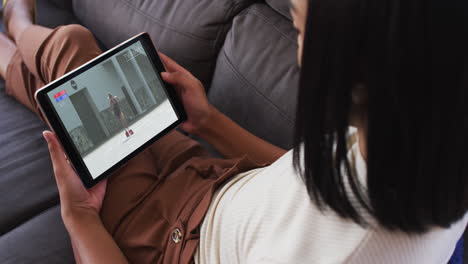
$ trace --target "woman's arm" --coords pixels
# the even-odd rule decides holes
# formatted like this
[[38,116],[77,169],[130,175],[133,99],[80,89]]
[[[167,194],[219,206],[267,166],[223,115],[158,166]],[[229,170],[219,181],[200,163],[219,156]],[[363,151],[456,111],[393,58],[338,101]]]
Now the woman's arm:
[[71,245],[72,247],[75,260],[75,263],[78,264],[83,264],[83,262],[82,262],[78,251],[75,245],[74,239],[72,238],[70,238],[71,242]]
[[90,212],[84,212],[79,214],[79,217],[72,217],[68,220],[64,220],[66,228],[72,241],[76,263],[112,263],[119,264],[128,263],[125,257],[116,243],[104,227],[98,214]]
[[264,140],[257,137],[244,129],[225,115],[213,107],[213,108],[209,117],[202,127],[196,133],[196,135],[207,141],[217,149],[220,153],[229,158],[233,158],[242,156],[246,154],[252,159],[260,163],[272,163],[286,153],[286,151]]
[[286,151],[267,142],[255,136],[241,127],[209,104],[204,88],[200,81],[194,77],[191,73],[163,54],[159,54],[168,72],[162,73],[163,80],[172,85],[173,85],[182,101],[188,116],[188,120],[180,127],[187,132],[199,136],[215,147],[220,153],[227,157],[232,158],[248,155],[252,159],[260,163],[269,163],[273,162],[283,155]]
[[58,140],[54,134],[48,131],[44,133],[44,138],[47,140],[60,197],[62,219],[71,239],[76,262],[89,264],[98,263],[128,263],[125,257],[111,236],[104,227],[100,219],[99,214],[106,189],[107,180],[104,180],[90,189],[86,189],[79,178],[69,164],[66,158]]

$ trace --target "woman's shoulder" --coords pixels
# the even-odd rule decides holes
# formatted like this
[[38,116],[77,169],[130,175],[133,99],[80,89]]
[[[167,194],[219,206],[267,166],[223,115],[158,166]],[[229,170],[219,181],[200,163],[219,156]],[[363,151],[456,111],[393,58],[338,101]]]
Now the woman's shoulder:
[[[240,236],[238,241],[255,241],[254,245],[247,249],[250,263],[255,263],[266,256],[276,259],[288,259],[290,263],[296,263],[315,262],[317,257],[324,257],[332,263],[343,263],[344,259],[357,247],[366,236],[368,230],[352,222],[341,218],[333,211],[329,209],[320,210],[310,197],[304,182],[294,167],[293,162],[293,152],[291,150],[270,166],[247,174],[231,199],[223,220],[230,221],[232,225],[236,227],[236,236]],[[290,259],[294,256],[301,256],[301,259]],[[255,233],[250,232],[255,229]]]
[[[239,241],[255,241],[251,247],[245,248],[249,261],[254,262],[259,261],[265,257],[273,259],[286,259],[292,262],[300,263],[313,261],[319,263],[317,258],[324,259],[333,263],[374,263],[379,260],[386,259],[390,262],[394,260],[400,263],[424,263],[417,260],[428,259],[424,255],[424,248],[432,248],[431,258],[440,259],[446,257],[450,248],[466,226],[468,216],[450,229],[434,229],[421,236],[410,236],[403,233],[387,231],[378,225],[363,227],[349,220],[342,218],[330,209],[320,209],[310,197],[303,180],[293,166],[293,152],[291,150],[269,167],[246,174],[235,193],[230,200],[228,210],[224,215],[225,221],[230,221],[229,225],[236,226],[235,233]],[[356,173],[365,174],[365,162],[359,155],[359,149],[356,141],[349,151],[350,156],[355,155],[354,160],[350,161],[355,163],[358,169],[364,170]],[[443,240],[444,247],[438,242],[431,242],[437,238]],[[293,260],[294,256],[301,256],[301,259]],[[373,259],[374,253],[379,257]],[[408,262],[413,259],[417,262]]]

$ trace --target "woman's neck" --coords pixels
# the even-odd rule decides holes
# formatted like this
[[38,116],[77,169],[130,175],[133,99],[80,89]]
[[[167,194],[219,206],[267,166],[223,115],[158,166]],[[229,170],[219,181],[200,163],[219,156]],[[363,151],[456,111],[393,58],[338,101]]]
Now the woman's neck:
[[360,152],[364,160],[367,161],[367,136],[366,129],[362,127],[364,126],[360,126],[356,129],[358,129],[358,139]]

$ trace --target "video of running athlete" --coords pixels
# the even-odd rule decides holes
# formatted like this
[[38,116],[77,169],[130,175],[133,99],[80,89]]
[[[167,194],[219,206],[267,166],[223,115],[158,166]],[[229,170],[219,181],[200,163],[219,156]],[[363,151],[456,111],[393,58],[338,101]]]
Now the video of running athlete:
[[97,177],[179,119],[172,106],[163,87],[159,77],[140,42],[138,42],[66,83],[48,93],[48,96],[52,103],[75,146],[81,155],[93,178]]

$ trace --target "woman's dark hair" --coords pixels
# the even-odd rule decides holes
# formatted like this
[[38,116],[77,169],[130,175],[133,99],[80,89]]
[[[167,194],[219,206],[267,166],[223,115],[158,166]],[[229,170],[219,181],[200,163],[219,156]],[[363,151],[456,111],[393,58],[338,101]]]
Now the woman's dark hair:
[[[294,158],[295,166],[304,178],[310,196],[322,210],[328,206],[341,216],[364,226],[368,223],[362,215],[369,213],[386,229],[403,231],[409,233],[422,233],[432,226],[447,227],[464,216],[468,207],[468,2],[464,0],[310,0],[305,35],[297,113]],[[362,184],[350,167],[347,157],[348,131],[352,101],[352,92],[357,83],[364,84],[367,101],[365,112],[367,155],[367,182]]]

